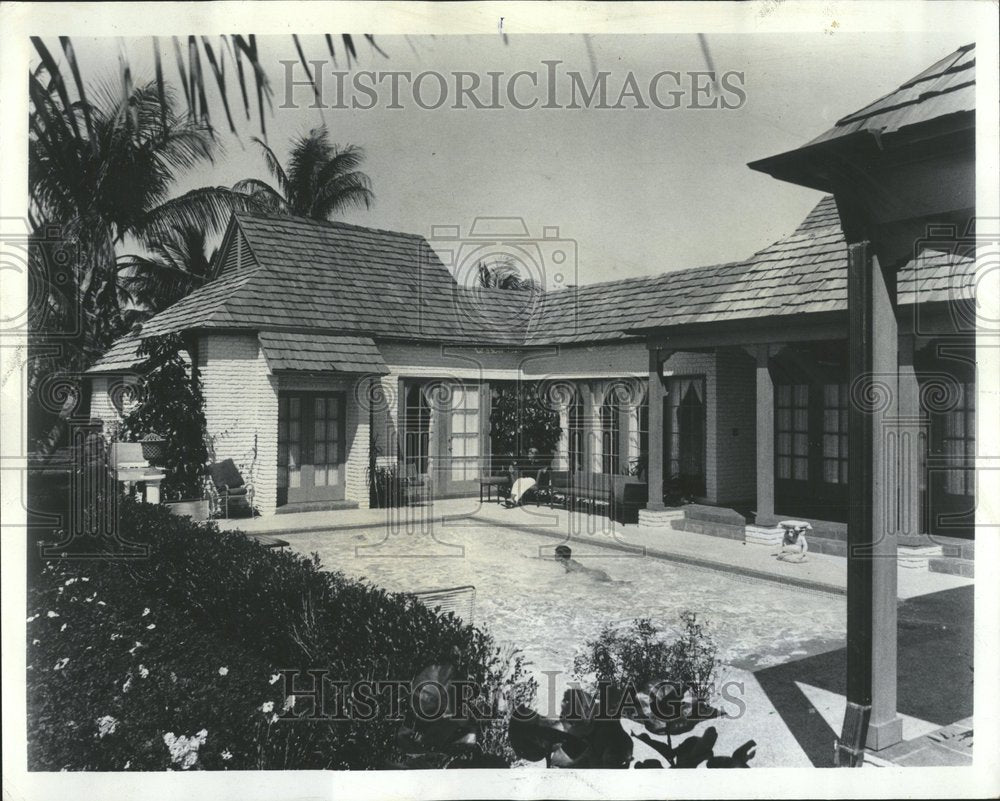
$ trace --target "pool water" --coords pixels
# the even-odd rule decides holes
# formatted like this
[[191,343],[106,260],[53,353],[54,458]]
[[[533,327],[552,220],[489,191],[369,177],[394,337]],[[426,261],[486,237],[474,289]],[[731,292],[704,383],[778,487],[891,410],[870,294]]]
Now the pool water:
[[573,557],[582,565],[606,572],[613,582],[599,581],[586,572],[569,572],[552,556],[559,539],[467,521],[430,534],[389,534],[383,529],[281,535],[298,551],[318,554],[324,567],[396,591],[416,592],[472,584],[476,588],[473,624],[487,628],[499,643],[512,643],[522,650],[542,684],[542,671],[571,671],[574,655],[607,624],[625,623],[637,617],[650,617],[662,630],[677,626],[681,611],[693,610],[708,627],[719,647],[719,658],[727,665],[752,670],[843,646],[845,635],[844,598],[573,542]]

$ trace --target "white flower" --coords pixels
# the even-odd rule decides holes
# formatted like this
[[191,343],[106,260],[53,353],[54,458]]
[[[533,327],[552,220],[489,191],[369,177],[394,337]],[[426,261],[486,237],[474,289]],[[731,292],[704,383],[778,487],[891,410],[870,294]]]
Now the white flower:
[[281,678],[280,674],[276,673],[271,675],[269,680],[269,684],[273,685],[274,684]]
[[142,617],[149,615],[151,611],[149,607],[146,607],[142,613]]
[[152,630],[156,628],[155,624],[151,623],[150,624],[146,626],[147,630]]
[[98,732],[97,736],[101,738],[114,733],[117,727],[119,721],[112,716],[106,715],[100,718],[96,721],[98,728]]
[[129,648],[129,653],[134,653],[138,648],[142,647],[142,643],[139,641],[135,641],[135,645],[130,649]]
[[227,749],[221,753],[221,758],[225,761],[231,760],[233,756],[231,752]]
[[287,711],[295,707],[296,697],[295,695],[289,695],[285,700],[283,706],[283,711]]
[[272,714],[270,718],[270,723],[272,724],[276,723],[279,719],[279,716],[276,714]]
[[29,616],[26,620],[27,624],[32,622],[40,616],[36,613],[35,615]]
[[268,701],[261,705],[261,711],[266,714],[272,712],[274,708],[274,704],[272,701]]
[[81,576],[80,581],[84,582],[88,582],[90,581],[89,577],[82,577]]
[[97,601],[97,605],[100,606],[106,606],[106,602],[102,601]]
[[140,677],[144,679],[148,677],[150,671],[142,664],[140,664],[138,670]]
[[132,676],[128,675],[125,681],[122,686],[122,692],[127,693],[131,687],[132,681]]
[[65,631],[68,625],[69,624],[63,623],[60,629],[60,633],[61,632]]
[[85,602],[90,603],[94,601],[96,597],[96,593],[91,596],[85,599]]
[[123,770],[128,770],[130,767],[131,762],[130,761],[127,761],[123,767]]
[[55,618],[60,617],[58,613],[51,610],[50,609],[47,613],[47,617],[50,618]]
[[38,645],[40,642],[40,640],[36,638],[32,640],[32,644],[34,645]]
[[67,580],[64,584],[64,586],[69,586],[77,582],[79,580],[78,579],[74,577]]
[[120,639],[121,635],[117,633],[112,633],[110,636],[110,640],[115,641],[115,640]]
[[229,672],[229,671],[228,667],[223,666],[218,669],[219,676],[227,676]]
[[69,660],[68,658],[61,658],[54,666],[54,670],[61,670],[68,664]]
[[208,730],[202,729],[195,735],[190,737],[182,735],[177,737],[171,732],[163,734],[163,740],[169,751],[172,763],[180,765],[182,770],[187,770],[194,766],[197,762],[199,748],[207,740]]

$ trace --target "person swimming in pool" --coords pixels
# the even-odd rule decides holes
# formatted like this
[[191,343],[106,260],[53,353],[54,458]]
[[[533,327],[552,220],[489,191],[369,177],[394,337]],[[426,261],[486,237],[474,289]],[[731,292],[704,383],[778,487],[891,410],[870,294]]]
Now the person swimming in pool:
[[617,584],[626,583],[611,578],[605,571],[595,568],[586,567],[572,558],[572,551],[570,547],[565,545],[560,545],[555,548],[555,559],[563,565],[567,573],[572,572],[581,573],[597,581]]

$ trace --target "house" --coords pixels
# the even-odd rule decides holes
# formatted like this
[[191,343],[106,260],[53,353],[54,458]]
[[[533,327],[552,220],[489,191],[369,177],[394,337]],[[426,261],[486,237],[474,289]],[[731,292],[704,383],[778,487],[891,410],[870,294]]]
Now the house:
[[[139,332],[120,341],[91,368],[91,415],[110,422],[118,412],[109,392],[134,372],[137,339],[171,333],[182,334],[203,385],[207,423],[216,458],[232,458],[254,484],[261,513],[368,505],[370,466],[391,461],[432,476],[438,497],[474,494],[481,471],[490,467],[489,412],[494,389],[505,381],[541,381],[542,395],[559,414],[563,431],[554,466],[583,473],[648,472],[651,490],[646,519],[656,519],[668,481],[705,504],[749,511],[757,528],[769,530],[785,515],[842,525],[846,521],[847,411],[853,395],[847,380],[847,249],[835,202],[825,196],[794,232],[743,261],[538,293],[462,287],[423,237],[351,225],[235,213],[223,238],[219,277],[148,321]],[[929,532],[969,538],[976,494],[972,458],[975,451],[974,262],[946,240],[919,250],[899,272],[900,361],[912,381],[906,411],[912,425],[901,435],[912,457],[899,504],[899,533],[917,542]],[[946,93],[952,81],[932,76]]]

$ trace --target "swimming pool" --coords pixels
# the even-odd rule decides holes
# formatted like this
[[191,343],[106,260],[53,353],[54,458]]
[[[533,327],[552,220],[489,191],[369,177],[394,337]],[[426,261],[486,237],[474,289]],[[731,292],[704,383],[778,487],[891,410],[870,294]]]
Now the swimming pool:
[[681,611],[692,610],[708,623],[724,663],[751,670],[793,660],[803,656],[843,646],[845,637],[844,598],[648,557],[624,553],[581,543],[570,543],[580,564],[606,572],[614,583],[599,581],[587,572],[569,572],[551,556],[559,540],[477,521],[462,521],[434,533],[388,534],[384,528],[282,535],[297,551],[318,554],[324,567],[396,591],[414,592],[466,585],[476,586],[474,623],[488,629],[499,643],[512,643],[521,649],[539,677],[543,671],[570,671],[574,655],[607,624],[625,623],[637,617],[648,617],[663,629],[677,625]]

